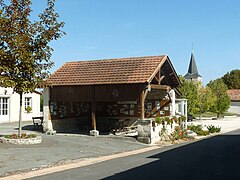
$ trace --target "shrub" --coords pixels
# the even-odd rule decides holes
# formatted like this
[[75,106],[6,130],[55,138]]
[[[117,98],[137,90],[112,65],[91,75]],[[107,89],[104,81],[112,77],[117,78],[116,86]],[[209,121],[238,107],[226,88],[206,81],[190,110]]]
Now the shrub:
[[176,140],[182,139],[183,140],[191,140],[195,138],[193,137],[188,135],[186,130],[181,128],[182,127],[177,126],[176,128],[175,126],[175,129],[173,133],[172,133],[170,138],[172,141],[173,142]]
[[207,127],[208,131],[211,133],[219,133],[221,131],[221,127],[215,127],[214,125],[210,125],[208,126]]
[[169,116],[166,116],[165,119],[167,123],[167,125],[170,125],[171,124],[171,120]]
[[171,121],[177,123],[177,117],[175,116],[174,115],[171,119]]
[[155,120],[157,124],[162,124],[163,118],[161,117],[157,117]]
[[210,134],[209,131],[207,131],[203,130],[203,129],[202,125],[188,125],[188,129],[196,133],[197,135],[201,136],[205,136]]

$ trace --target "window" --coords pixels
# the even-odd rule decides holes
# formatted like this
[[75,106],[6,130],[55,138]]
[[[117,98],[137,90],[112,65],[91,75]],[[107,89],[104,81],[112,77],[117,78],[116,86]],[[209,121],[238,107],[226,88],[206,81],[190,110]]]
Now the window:
[[25,97],[25,109],[27,112],[31,112],[32,110],[32,98],[30,97]]
[[0,115],[8,115],[8,98],[0,98]]

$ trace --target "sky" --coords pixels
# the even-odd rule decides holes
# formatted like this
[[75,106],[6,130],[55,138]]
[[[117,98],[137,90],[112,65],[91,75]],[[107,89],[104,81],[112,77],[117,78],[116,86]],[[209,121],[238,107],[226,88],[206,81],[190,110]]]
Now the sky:
[[[60,20],[65,22],[64,30],[67,35],[56,41],[51,43],[54,50],[52,59],[55,63],[55,67],[50,71],[53,72],[59,68],[66,62],[80,60],[90,60],[114,58],[129,57],[160,55],[164,54],[168,55],[176,71],[180,75],[185,75],[188,69],[191,53],[193,50],[199,72],[202,76],[205,85],[211,80],[221,77],[228,72],[234,69],[240,69],[240,0],[56,0],[56,10],[60,16]],[[44,5],[45,0],[33,0],[33,13],[37,13]]]

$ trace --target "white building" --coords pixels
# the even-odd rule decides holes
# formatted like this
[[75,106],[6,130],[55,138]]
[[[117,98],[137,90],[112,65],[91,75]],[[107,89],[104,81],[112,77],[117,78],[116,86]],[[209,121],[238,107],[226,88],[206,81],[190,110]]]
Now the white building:
[[[5,122],[10,122],[17,121],[19,120],[20,100],[20,95],[16,93],[14,93],[12,88],[6,88],[0,87],[0,123]],[[40,116],[40,97],[41,93],[37,92],[33,92],[35,93],[29,93],[23,94],[23,105],[22,120],[25,121],[32,120],[32,117],[39,116]],[[31,112],[27,112],[26,108],[29,107],[30,111]]]

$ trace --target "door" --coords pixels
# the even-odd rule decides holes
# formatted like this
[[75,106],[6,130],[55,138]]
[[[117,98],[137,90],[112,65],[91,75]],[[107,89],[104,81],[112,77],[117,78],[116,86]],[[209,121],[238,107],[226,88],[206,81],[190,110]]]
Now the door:
[[9,121],[9,98],[5,97],[0,97],[0,122],[4,122]]

